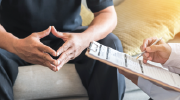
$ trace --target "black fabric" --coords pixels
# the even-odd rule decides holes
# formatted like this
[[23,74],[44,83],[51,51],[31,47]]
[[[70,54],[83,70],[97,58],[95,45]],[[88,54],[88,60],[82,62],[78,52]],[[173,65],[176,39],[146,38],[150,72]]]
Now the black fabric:
[[[81,0],[2,0],[0,10],[0,22],[3,27],[9,32],[20,38],[24,38],[34,32],[38,32],[42,31],[46,29],[50,26],[55,26],[58,31],[65,32],[69,32],[73,31],[82,24],[82,20],[80,16],[81,2]],[[88,5],[90,9],[94,12],[100,11],[101,10],[109,6],[113,5],[113,4],[112,0],[87,0]],[[56,39],[56,37],[51,34],[45,38],[44,39],[44,40],[51,39]]]
[[88,9],[89,7],[92,12],[97,12],[104,9],[109,6],[112,6],[113,4],[112,0],[86,0],[87,2]]
[[[117,82],[117,69],[100,62],[92,59],[85,56],[85,51],[87,50],[84,50],[77,58],[69,62],[70,63],[75,63],[75,66],[83,84],[87,90],[89,96],[89,100],[122,100],[124,95],[125,87],[125,83],[124,76],[120,74]],[[24,61],[17,56],[13,54],[2,49],[0,49],[0,100],[13,100],[13,91],[12,87],[14,83],[18,73],[18,66],[21,66],[30,65],[30,64]],[[106,38],[99,41],[98,42],[122,52],[123,51],[121,43],[117,37],[114,34],[110,33]],[[46,41],[42,41],[44,44],[49,46],[56,50],[64,43],[62,39],[55,39],[57,40]],[[80,30],[83,31],[87,28],[82,27],[78,29],[78,33]],[[119,84],[119,88],[118,90],[118,86]]]
[[18,72],[18,66],[28,65],[30,64],[24,61],[20,58],[14,54],[11,53],[6,51],[7,50],[4,50],[0,48],[0,100],[13,100],[13,90],[12,88],[16,79]]

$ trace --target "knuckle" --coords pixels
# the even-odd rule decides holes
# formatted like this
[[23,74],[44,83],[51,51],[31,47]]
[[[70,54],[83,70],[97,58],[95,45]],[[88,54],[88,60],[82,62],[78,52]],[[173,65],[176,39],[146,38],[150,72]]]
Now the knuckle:
[[37,57],[37,53],[33,51],[33,52],[30,53],[32,54],[27,56],[31,57]]
[[45,63],[41,62],[38,63],[41,65],[46,66]]
[[43,44],[42,48],[46,49],[44,51],[50,50],[49,49],[49,47],[48,46],[44,46]]
[[44,48],[44,52],[50,52],[50,50],[51,52],[50,47],[46,46],[42,47]]
[[32,33],[31,35],[35,37],[37,36],[37,33]]
[[37,43],[33,43],[29,45],[31,48],[38,48],[38,44]]
[[38,44],[32,44],[34,45],[32,46],[37,48],[38,46]]
[[167,48],[167,47],[163,45],[161,46],[162,50],[166,50]]
[[64,56],[67,57],[68,55],[68,53],[66,52],[64,52]]
[[41,61],[43,60],[38,60],[38,63],[41,65],[45,65],[45,62]]
[[76,56],[76,52],[74,52],[73,55],[74,59]]
[[46,62],[44,62],[44,66],[49,67],[50,67],[48,63]]
[[67,46],[63,46],[62,50],[65,51],[66,51]]
[[36,56],[41,58],[44,57],[40,54],[36,54]]
[[42,63],[42,60],[40,59],[35,59],[37,60],[33,59],[36,61],[40,63]]
[[48,60],[48,59],[46,52],[43,56],[43,59]]
[[78,51],[75,49],[72,51],[75,53]]
[[151,49],[156,50],[158,49],[157,46],[153,45],[155,46],[151,46]]
[[69,58],[69,56],[67,56],[64,61],[65,63]]
[[73,47],[75,44],[75,42],[71,41],[70,42],[70,43]]
[[70,60],[74,57],[72,55],[70,56],[68,56],[68,60]]

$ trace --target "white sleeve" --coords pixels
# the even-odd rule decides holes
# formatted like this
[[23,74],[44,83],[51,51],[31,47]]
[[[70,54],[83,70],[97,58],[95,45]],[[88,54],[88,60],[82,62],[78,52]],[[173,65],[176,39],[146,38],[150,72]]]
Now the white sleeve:
[[[142,91],[143,91],[153,99],[156,100],[180,100],[180,92],[178,92],[171,90],[165,89],[160,86],[157,85],[150,81],[140,77],[138,79],[138,85]],[[169,44],[172,49],[172,51],[169,58],[166,62],[167,63],[163,64],[163,67],[165,67],[169,69],[169,71],[180,74],[180,43],[169,43]]]
[[138,85],[142,91],[143,91],[148,95],[154,100],[180,100],[180,92],[177,92],[172,90],[168,90],[163,88],[159,86],[158,86],[152,82],[143,78],[139,77],[138,80]]
[[169,69],[169,71],[173,72],[174,73],[180,74],[180,43],[169,43],[170,46],[172,50],[169,58],[165,63],[164,65],[163,63],[163,67],[165,67]]

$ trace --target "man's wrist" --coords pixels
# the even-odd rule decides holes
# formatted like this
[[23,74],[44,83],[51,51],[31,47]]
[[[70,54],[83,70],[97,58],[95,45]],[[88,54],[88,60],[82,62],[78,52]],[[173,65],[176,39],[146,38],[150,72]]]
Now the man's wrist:
[[83,32],[82,36],[83,34],[82,38],[83,37],[84,40],[82,40],[86,42],[85,43],[89,44],[86,46],[89,46],[90,42],[95,41],[93,35],[91,33],[87,32]]
[[88,32],[83,32],[84,37],[86,37],[86,39],[89,43],[90,42],[94,41],[94,37],[92,33]]
[[11,45],[12,47],[10,52],[11,52],[15,54],[16,54],[16,49],[15,46],[16,48],[15,44],[16,46],[18,39],[19,41],[19,38],[15,38],[11,41]]
[[8,38],[9,38],[4,48],[8,51],[15,54],[16,52],[14,45],[15,43],[16,45],[17,40],[18,40],[20,39],[14,36],[10,33],[5,33],[10,35],[9,36]]

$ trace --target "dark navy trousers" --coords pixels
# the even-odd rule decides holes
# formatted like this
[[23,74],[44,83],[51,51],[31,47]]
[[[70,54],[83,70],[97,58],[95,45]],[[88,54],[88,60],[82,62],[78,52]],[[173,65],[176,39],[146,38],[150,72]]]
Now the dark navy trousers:
[[[89,100],[122,100],[122,99],[124,95],[125,87],[125,83],[124,76],[118,73],[116,68],[110,66],[100,62],[87,57],[85,54],[86,50],[84,50],[81,54],[81,55],[71,61],[68,62],[70,63],[74,63],[77,71],[85,88],[86,88],[89,98]],[[15,82],[16,78],[18,74],[18,67],[20,66],[31,65],[30,63],[26,62],[20,58],[18,56],[7,51],[6,50],[0,49],[0,100],[13,100],[13,86]],[[99,41],[98,42],[104,45],[108,46],[117,50],[121,52],[123,52],[123,47],[122,49],[121,41],[112,33],[110,33],[107,37]],[[46,45],[49,46],[55,50],[57,50],[64,43],[62,39],[56,39],[54,40],[45,40],[41,41]],[[79,27],[73,32],[83,32],[88,27]]]

